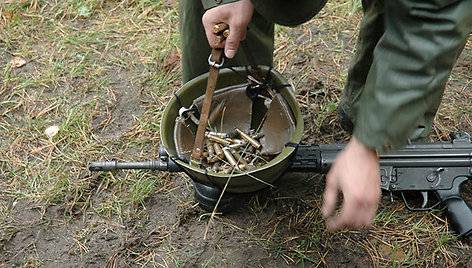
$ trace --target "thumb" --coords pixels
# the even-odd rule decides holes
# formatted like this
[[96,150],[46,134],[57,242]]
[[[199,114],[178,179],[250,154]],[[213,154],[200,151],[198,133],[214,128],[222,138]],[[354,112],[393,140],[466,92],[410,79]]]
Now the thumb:
[[326,184],[325,189],[323,195],[323,202],[321,210],[322,213],[325,218],[329,217],[334,212],[336,205],[338,197],[338,187],[334,176],[331,172],[326,175]]
[[227,38],[225,42],[225,56],[230,59],[234,57],[238,49],[240,42],[245,39],[246,32],[246,28],[236,27],[230,27],[230,34]]

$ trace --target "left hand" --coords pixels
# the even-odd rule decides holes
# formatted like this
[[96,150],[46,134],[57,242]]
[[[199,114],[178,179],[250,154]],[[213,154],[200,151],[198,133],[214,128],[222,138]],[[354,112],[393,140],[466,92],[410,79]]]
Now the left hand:
[[[327,230],[334,231],[346,228],[352,228],[357,229],[370,226],[376,214],[377,207],[381,197],[380,181],[379,160],[375,151],[369,148],[353,137],[344,150],[340,152],[330,170],[326,176],[326,185],[323,197],[322,213],[326,220]],[[339,192],[343,193],[343,200],[341,210],[338,215],[332,215],[336,207]]]

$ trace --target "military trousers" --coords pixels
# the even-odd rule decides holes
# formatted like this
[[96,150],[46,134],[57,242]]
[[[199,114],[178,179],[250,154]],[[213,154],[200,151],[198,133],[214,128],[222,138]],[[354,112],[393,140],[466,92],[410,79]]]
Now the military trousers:
[[363,0],[364,16],[361,23],[355,54],[351,61],[346,84],[339,105],[355,125],[354,136],[365,144],[380,151],[397,148],[405,144],[415,131],[423,130],[417,139],[425,139],[431,130],[434,118],[440,104],[448,78],[457,58],[464,47],[472,27],[472,0]]

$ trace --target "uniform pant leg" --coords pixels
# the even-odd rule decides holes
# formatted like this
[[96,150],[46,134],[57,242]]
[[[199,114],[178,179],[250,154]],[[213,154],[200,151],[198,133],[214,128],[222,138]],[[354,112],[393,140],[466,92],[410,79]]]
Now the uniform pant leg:
[[[209,71],[208,58],[211,52],[211,48],[208,44],[201,19],[205,11],[200,0],[179,0],[179,28],[181,36],[182,64],[182,75],[184,83],[199,75]],[[271,66],[273,62],[274,38],[274,24],[268,21],[255,11],[252,20],[248,26],[247,38],[248,44],[257,64]],[[224,66],[248,66],[249,64],[241,48],[237,52],[235,58],[226,61]]]
[[[367,76],[373,61],[373,51],[384,31],[384,4],[383,0],[363,0],[362,3],[364,14],[361,23],[357,41],[355,54],[350,62],[346,84],[342,94],[338,108],[341,116],[346,116],[349,118],[342,118],[345,120],[349,120],[355,125],[356,122],[358,102],[363,91]],[[346,130],[351,131],[353,126],[345,126]]]
[[430,130],[437,110],[441,101],[445,86],[455,62],[462,50],[469,36],[472,26],[472,0],[385,0],[385,32],[374,49],[374,56],[359,104],[356,126],[354,136],[369,147],[384,150],[391,148],[397,148],[406,143],[408,138],[419,125],[424,125],[426,132]]

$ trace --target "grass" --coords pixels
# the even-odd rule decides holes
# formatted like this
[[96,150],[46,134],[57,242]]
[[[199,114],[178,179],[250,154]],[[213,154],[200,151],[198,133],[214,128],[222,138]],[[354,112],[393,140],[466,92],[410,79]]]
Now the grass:
[[[209,267],[237,265],[268,266],[313,266],[366,265],[377,267],[401,267],[470,265],[470,245],[452,234],[441,211],[410,213],[397,199],[393,205],[384,197],[373,227],[369,230],[328,233],[324,231],[324,221],[319,212],[323,183],[319,176],[283,183],[277,188],[254,194],[248,205],[234,213],[217,217],[207,241],[202,241],[207,215],[193,204],[191,180],[183,175],[137,171],[90,173],[86,169],[89,161],[99,159],[142,160],[158,156],[160,120],[166,103],[181,84],[177,2],[165,0],[6,0],[0,4],[0,181],[0,259],[6,266],[47,267],[53,263],[96,265],[109,267],[144,266],[178,266],[197,265]],[[360,1],[330,1],[317,18],[297,28],[276,27],[275,67],[294,85],[306,122],[305,143],[324,143],[345,141],[347,137],[335,124],[335,110],[346,78],[349,59],[353,54],[361,14]],[[454,129],[471,130],[470,73],[472,45],[470,39],[453,73],[434,127],[433,139],[447,139],[447,134]],[[50,138],[44,133],[49,126],[58,126],[59,132]]]
[[[50,200],[56,200],[73,186],[68,178],[72,175],[69,166],[83,165],[84,159],[94,155],[98,149],[94,143],[92,120],[98,107],[107,101],[109,107],[113,105],[111,95],[113,84],[109,77],[113,70],[126,68],[131,70],[130,83],[148,84],[147,91],[140,93],[154,99],[158,97],[153,89],[159,88],[159,95],[171,88],[163,88],[177,79],[178,71],[170,76],[165,73],[153,72],[153,78],[149,73],[155,63],[164,60],[168,50],[178,43],[178,35],[168,35],[168,40],[156,40],[161,30],[154,22],[157,18],[176,20],[176,14],[169,9],[164,13],[159,11],[162,5],[161,1],[138,1],[132,10],[138,13],[145,11],[155,16],[134,16],[120,8],[111,16],[96,11],[106,6],[108,1],[44,1],[9,5],[8,10],[15,15],[2,26],[2,35],[6,45],[5,51],[13,56],[26,58],[34,62],[35,71],[16,74],[14,69],[7,64],[3,65],[4,88],[8,90],[2,99],[1,112],[7,117],[2,127],[10,141],[26,138],[34,142],[24,146],[23,154],[12,153],[23,166],[19,169],[11,168],[13,177],[26,179],[17,192],[26,197],[36,197],[42,199],[46,196],[51,196]],[[52,124],[58,124],[61,131],[52,141],[46,140],[43,134],[44,129]],[[133,191],[134,196],[124,203],[140,202],[147,189],[144,193]],[[143,126],[141,132],[156,133],[156,126],[148,123]],[[45,173],[29,172],[47,162]],[[135,52],[131,55],[126,53],[132,39]],[[153,44],[159,44],[166,49],[156,48]],[[119,24],[125,25],[117,30],[114,26]],[[145,64],[134,68],[138,61]],[[150,27],[147,31],[140,31],[144,27]],[[121,145],[125,151],[126,140]],[[139,143],[145,143],[146,139],[140,139]],[[49,154],[51,148],[58,149]],[[22,18],[22,14],[29,15]],[[147,80],[142,79],[147,75]]]

